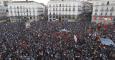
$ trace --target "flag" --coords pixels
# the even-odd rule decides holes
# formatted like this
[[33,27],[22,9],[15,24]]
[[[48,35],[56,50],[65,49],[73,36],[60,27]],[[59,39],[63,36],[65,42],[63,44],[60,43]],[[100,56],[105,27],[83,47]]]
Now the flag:
[[97,17],[93,16],[93,19],[96,20],[96,18]]
[[103,18],[100,16],[99,19],[100,20]]
[[77,44],[77,40],[78,40],[76,36],[77,35],[74,35],[74,39]]
[[97,31],[100,31],[101,27],[101,24],[99,22],[97,25]]
[[114,18],[110,17],[110,21],[111,20]]
[[108,27],[109,26],[105,25],[104,25],[103,29],[104,27],[104,32],[107,32]]

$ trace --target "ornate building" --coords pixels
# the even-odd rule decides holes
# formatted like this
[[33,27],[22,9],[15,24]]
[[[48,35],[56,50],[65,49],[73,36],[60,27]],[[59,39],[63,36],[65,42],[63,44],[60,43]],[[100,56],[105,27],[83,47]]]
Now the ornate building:
[[77,0],[50,0],[48,3],[48,21],[64,20],[73,21],[77,20],[77,17],[78,15],[83,13],[84,2]]
[[[19,21],[23,19],[30,20],[39,20],[41,17],[40,16],[45,14],[45,10],[46,6],[43,4],[37,2],[31,1],[14,1],[10,3],[8,3],[8,15],[6,16],[10,17],[10,19],[13,23],[13,21],[16,22],[14,21]],[[20,20],[17,20],[18,19]]]

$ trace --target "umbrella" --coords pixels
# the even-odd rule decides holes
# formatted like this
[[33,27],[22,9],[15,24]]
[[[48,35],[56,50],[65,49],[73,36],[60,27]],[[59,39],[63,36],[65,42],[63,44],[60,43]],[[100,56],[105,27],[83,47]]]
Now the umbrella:
[[115,47],[115,43],[110,39],[106,38],[102,38],[100,39],[102,44],[105,45],[111,46],[111,45]]

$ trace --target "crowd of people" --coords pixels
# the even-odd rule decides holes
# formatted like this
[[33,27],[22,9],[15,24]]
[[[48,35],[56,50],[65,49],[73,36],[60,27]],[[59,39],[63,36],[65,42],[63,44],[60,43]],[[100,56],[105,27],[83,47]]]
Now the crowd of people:
[[[106,46],[101,44],[100,41],[100,37],[109,38],[115,42],[115,25],[111,25],[105,30],[100,28],[103,28],[101,24],[98,27],[97,25],[93,23],[89,23],[85,21],[71,22],[61,21],[51,22],[37,21],[33,22],[32,22],[29,28],[26,28],[25,24],[20,22],[14,23],[0,23],[0,60],[110,60],[115,59],[115,51],[113,46]],[[65,31],[60,31],[63,29],[65,29]],[[75,39],[74,37],[76,37],[76,41]]]

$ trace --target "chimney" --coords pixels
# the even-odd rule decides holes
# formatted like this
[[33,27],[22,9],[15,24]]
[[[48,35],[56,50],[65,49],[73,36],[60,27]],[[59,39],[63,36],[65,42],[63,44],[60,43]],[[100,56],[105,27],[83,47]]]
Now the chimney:
[[25,1],[28,2],[28,0]]

